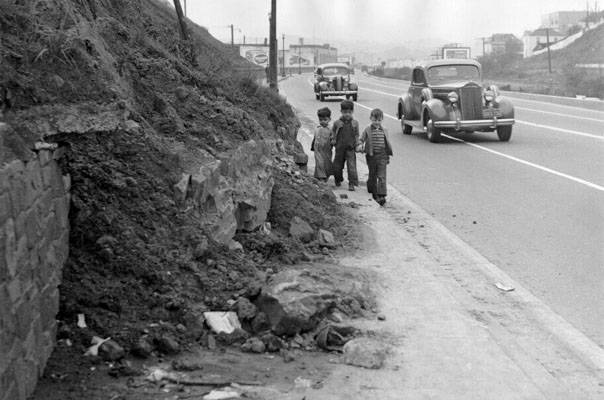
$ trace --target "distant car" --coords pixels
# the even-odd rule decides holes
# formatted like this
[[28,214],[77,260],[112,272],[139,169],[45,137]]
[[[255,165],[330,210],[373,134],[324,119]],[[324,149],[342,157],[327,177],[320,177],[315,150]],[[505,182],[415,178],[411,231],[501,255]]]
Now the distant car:
[[344,96],[348,99],[352,98],[353,101],[357,101],[358,95],[358,84],[353,81],[354,70],[345,64],[339,63],[326,63],[318,66],[314,74],[314,91],[316,99],[322,101],[329,96]]
[[500,141],[510,141],[514,119],[514,107],[509,100],[501,96],[497,87],[493,85],[483,88],[481,84],[481,66],[479,62],[469,59],[446,59],[428,61],[413,69],[408,93],[398,99],[397,113],[404,134],[411,134],[414,126],[425,131],[430,142],[438,142],[441,138],[441,133],[454,132],[496,132]]

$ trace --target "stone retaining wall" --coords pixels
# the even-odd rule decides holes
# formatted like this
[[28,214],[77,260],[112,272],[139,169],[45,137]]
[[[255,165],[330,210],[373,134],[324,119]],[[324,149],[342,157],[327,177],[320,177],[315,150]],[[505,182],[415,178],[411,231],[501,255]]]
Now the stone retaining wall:
[[56,316],[59,305],[58,287],[60,283],[62,268],[68,254],[69,232],[68,214],[70,181],[68,176],[63,176],[57,162],[63,150],[52,145],[38,146],[38,151],[32,151],[6,124],[0,123],[0,400],[24,400],[32,393],[53,349],[56,329]]

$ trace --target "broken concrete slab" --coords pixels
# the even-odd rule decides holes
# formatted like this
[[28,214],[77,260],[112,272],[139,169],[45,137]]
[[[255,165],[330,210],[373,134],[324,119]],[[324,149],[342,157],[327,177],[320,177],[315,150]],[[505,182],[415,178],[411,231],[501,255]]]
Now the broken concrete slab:
[[213,311],[215,312],[204,312],[203,315],[208,325],[215,333],[219,333],[223,332],[229,334],[235,331],[235,329],[241,329],[241,325],[235,312]]

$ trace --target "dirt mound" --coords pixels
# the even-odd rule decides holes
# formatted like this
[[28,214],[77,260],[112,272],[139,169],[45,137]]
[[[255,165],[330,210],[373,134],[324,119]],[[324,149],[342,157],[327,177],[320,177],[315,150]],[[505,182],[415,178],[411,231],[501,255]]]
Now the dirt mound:
[[[299,172],[294,164],[283,160],[301,148],[295,140],[299,123],[290,106],[279,96],[256,83],[257,70],[212,37],[202,28],[191,25],[192,41],[183,43],[179,37],[173,9],[157,0],[100,1],[34,0],[0,2],[0,89],[3,117],[29,143],[40,140],[54,141],[68,149],[61,166],[71,177],[70,254],[62,275],[59,338],[72,340],[74,348],[54,356],[68,360],[84,351],[93,335],[113,338],[128,351],[139,345],[141,336],[148,336],[157,348],[161,343],[177,351],[205,337],[202,315],[203,311],[229,309],[229,301],[266,280],[267,275],[295,262],[323,257],[354,241],[354,221],[338,207],[332,193],[323,185]],[[240,171],[230,169],[228,161],[242,144],[252,140],[273,143],[277,153],[272,168],[274,185],[268,220],[272,225],[272,235],[255,232],[239,232],[235,238],[243,244],[243,251],[233,251],[213,239],[209,216],[222,206],[209,198],[203,206],[190,203],[186,190],[180,202],[174,190],[192,170],[203,171],[204,163],[213,163],[236,177]],[[335,235],[336,244],[328,247],[316,240],[304,244],[287,234],[293,216],[303,217],[314,229],[328,229]],[[77,314],[85,314],[88,329],[75,328]],[[49,365],[61,365],[62,359],[53,359]],[[215,177],[217,189],[225,181]]]

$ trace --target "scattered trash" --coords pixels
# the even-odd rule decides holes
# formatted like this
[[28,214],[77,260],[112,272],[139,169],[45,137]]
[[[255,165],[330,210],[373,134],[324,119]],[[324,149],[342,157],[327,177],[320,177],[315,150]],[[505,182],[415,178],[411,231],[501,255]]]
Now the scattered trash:
[[99,348],[102,344],[112,339],[109,337],[105,339],[95,336],[91,339],[92,346],[88,348],[84,355],[87,356],[98,356]]
[[77,326],[82,329],[87,328],[87,325],[85,321],[85,317],[84,314],[80,314],[77,314]]
[[294,381],[294,387],[297,388],[309,388],[312,386],[312,382],[311,380],[300,377],[297,377]]
[[177,375],[174,373],[172,373],[160,368],[155,368],[151,370],[151,372],[144,378],[148,381],[153,382],[161,382],[162,380],[177,381],[179,380]]
[[499,289],[506,292],[514,291],[515,289],[514,287],[508,286],[505,285],[499,282],[495,283],[495,285],[498,289]]
[[386,316],[383,314],[378,314],[377,317],[378,320],[382,321],[386,320]]
[[266,235],[270,235],[272,231],[271,223],[269,222],[264,222],[261,226],[259,230],[260,230],[260,232]]
[[167,371],[161,368],[153,368],[149,374],[144,379],[148,381],[158,383],[162,381],[167,381],[169,382],[187,386],[226,386],[234,384],[253,386],[258,386],[263,384],[257,381],[233,381],[219,378],[213,379],[203,379],[199,378],[195,379],[191,379],[187,374]]
[[205,400],[223,400],[230,399],[239,398],[241,397],[239,393],[231,389],[216,389],[218,390],[213,390],[202,398]]
[[241,325],[235,312],[220,312],[222,311],[217,312],[204,312],[203,314],[207,324],[214,332],[219,333],[224,332],[228,334],[232,333],[236,329],[241,329]]

